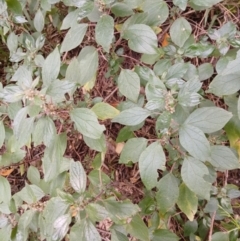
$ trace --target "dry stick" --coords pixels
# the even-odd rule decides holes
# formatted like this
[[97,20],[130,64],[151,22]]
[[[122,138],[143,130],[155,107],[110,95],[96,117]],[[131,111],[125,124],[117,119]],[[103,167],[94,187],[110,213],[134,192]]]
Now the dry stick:
[[110,232],[102,229],[101,228],[97,228],[98,231],[103,233],[106,234],[110,234]]
[[223,8],[221,9],[225,12],[226,11],[228,15],[232,15],[232,16],[235,20],[239,21],[239,19],[227,8],[222,4],[220,3],[218,4],[220,8]]
[[229,183],[227,183],[228,181],[228,170],[226,170],[225,174],[224,187]]
[[128,58],[134,61],[143,66],[149,67],[147,65],[136,59],[130,56],[126,55],[119,55],[122,57]]
[[106,102],[118,89],[118,87],[116,87],[103,101],[104,102]]
[[208,241],[212,241],[212,235],[214,222],[216,214],[216,211],[214,211],[214,212],[211,219],[211,224],[208,237]]
[[[13,166],[20,166],[20,165],[28,163],[28,164],[33,162],[36,161],[41,161],[41,160],[40,156],[39,158],[37,158],[30,160],[25,160],[21,162],[16,163],[12,163],[12,164],[6,166],[2,166],[0,169],[0,171]],[[43,153],[42,151],[41,153]]]
[[168,25],[158,36],[158,43],[160,41],[169,30],[170,29],[170,25]]
[[63,56],[62,60],[64,63],[67,57],[68,53],[69,52],[65,52],[64,56]]

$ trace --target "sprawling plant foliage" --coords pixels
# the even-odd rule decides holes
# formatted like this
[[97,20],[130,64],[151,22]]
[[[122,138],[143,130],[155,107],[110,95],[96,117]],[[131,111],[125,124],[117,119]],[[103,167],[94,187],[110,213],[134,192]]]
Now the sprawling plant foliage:
[[[101,223],[110,223],[105,240],[119,241],[134,240],[150,241],[165,240],[237,240],[240,224],[238,218],[234,216],[231,200],[240,196],[237,185],[217,182],[217,173],[224,173],[239,168],[240,102],[238,95],[240,88],[240,50],[239,33],[235,24],[229,21],[219,27],[214,25],[214,19],[200,38],[194,35],[192,26],[183,13],[187,9],[205,12],[205,22],[210,9],[221,0],[173,0],[168,4],[162,0],[23,0],[0,0],[0,24],[2,47],[6,45],[9,51],[9,62],[5,64],[5,73],[0,84],[0,143],[1,149],[0,164],[2,172],[5,167],[17,166],[22,175],[26,174],[26,183],[20,191],[11,190],[12,182],[4,175],[0,174],[0,240],[41,240],[100,241],[104,235],[98,230]],[[115,125],[122,125],[114,143],[121,143],[123,149],[119,151],[119,163],[131,166],[138,166],[140,178],[143,184],[141,201],[137,204],[122,196],[114,189],[113,176],[103,172],[104,161],[108,148],[109,119]],[[91,91],[99,81],[98,71],[102,60],[109,66],[104,75],[116,89],[112,92],[122,97],[117,106],[108,104],[108,96],[92,96]],[[96,156],[85,165],[71,157],[70,141],[73,137],[76,142],[81,139],[94,152]],[[158,36],[161,32],[161,26],[168,22],[169,39],[165,38],[165,44],[160,45]],[[154,125],[155,136],[150,138],[137,134],[150,123]],[[31,151],[35,147],[40,153],[35,165],[31,164]],[[208,96],[214,96],[223,104],[218,106]],[[128,60],[135,61],[135,66],[125,65]],[[55,32],[59,39],[50,36],[49,31]],[[129,55],[130,51],[139,57],[134,58]],[[27,159],[30,165],[24,170]]]

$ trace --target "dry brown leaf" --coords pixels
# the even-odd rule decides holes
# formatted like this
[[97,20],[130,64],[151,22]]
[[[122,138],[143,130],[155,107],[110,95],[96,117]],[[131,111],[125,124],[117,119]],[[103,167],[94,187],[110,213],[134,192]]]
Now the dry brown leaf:
[[10,169],[4,170],[6,169],[0,170],[0,175],[3,176],[8,176],[12,173],[14,169],[12,169],[14,168]]
[[169,45],[169,39],[170,37],[168,33],[165,33],[163,38],[162,45],[161,43],[162,47],[165,47]]
[[117,143],[116,146],[115,150],[118,155],[122,152],[122,150],[125,144],[124,142],[120,142],[122,143]]

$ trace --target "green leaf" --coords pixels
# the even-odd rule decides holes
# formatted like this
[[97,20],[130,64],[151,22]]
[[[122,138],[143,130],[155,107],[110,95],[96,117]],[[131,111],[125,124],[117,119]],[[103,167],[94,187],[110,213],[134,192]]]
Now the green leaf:
[[64,18],[62,22],[62,24],[60,30],[64,30],[70,28],[74,22],[75,23],[76,23],[79,16],[80,11],[81,11],[80,9],[76,9],[76,10],[69,12]]
[[185,236],[190,236],[190,235],[195,233],[197,231],[198,227],[198,222],[195,220],[191,221],[187,221],[184,225],[184,236],[187,237]]
[[237,106],[237,112],[238,118],[240,121],[240,97],[239,95]]
[[81,221],[72,226],[71,230],[70,231],[70,240],[73,241],[77,241],[81,240],[88,241],[100,241],[102,240],[97,230],[90,220],[86,219],[82,219]]
[[187,6],[187,2],[189,1],[186,0],[173,0],[174,5],[177,6],[183,11],[185,10]]
[[[26,151],[21,149],[19,149],[19,146],[14,136],[11,136],[15,139],[14,142],[15,142],[12,146],[10,143],[9,148],[9,150],[3,154],[2,155],[0,159],[0,165],[2,166],[9,165],[13,163],[17,163],[21,161],[25,157],[26,153]],[[16,145],[17,143],[17,147]]]
[[76,192],[80,193],[80,194],[84,192],[86,188],[86,185],[87,179],[85,171],[80,161],[75,162],[75,161],[72,160],[70,163],[70,168],[69,172],[70,176],[70,181],[71,185]]
[[236,93],[240,88],[239,74],[230,74],[225,76],[221,75],[217,75],[211,82],[209,86],[209,92],[214,94],[218,96],[229,95]]
[[116,140],[116,143],[118,143],[126,141],[129,139],[134,137],[133,131],[131,127],[127,126],[123,127],[119,132]]
[[94,2],[92,2],[93,6],[92,10],[87,16],[88,20],[92,22],[97,22],[99,21],[102,14],[102,12],[100,12],[100,10],[98,6],[99,5],[94,4]]
[[22,109],[22,102],[20,101],[16,102],[15,102],[8,105],[7,112],[10,119],[13,120],[20,109]]
[[44,26],[44,17],[42,12],[39,8],[35,16],[33,21],[35,29],[39,32],[41,32],[43,30]]
[[[59,188],[61,190],[65,189],[64,188],[64,186],[65,182],[69,176],[67,176],[67,172],[69,169],[70,163],[68,162],[72,159],[67,158],[63,158],[63,160],[60,166],[60,174],[55,177],[54,178],[52,181],[48,182],[48,181],[46,182],[43,180],[40,181],[40,185],[43,189],[44,187],[45,192],[50,194],[51,197],[56,196],[57,196]],[[60,197],[68,204],[70,204],[69,200],[64,200],[64,198]]]
[[51,82],[46,90],[46,97],[47,101],[51,102],[56,103],[62,102],[66,100],[65,94],[67,93],[71,93],[74,89],[76,85],[73,83],[67,80],[62,80],[56,79]]
[[9,225],[0,229],[0,240],[10,241],[11,239],[12,229],[12,225],[9,224]]
[[165,241],[178,241],[179,239],[177,235],[173,233],[168,230],[164,229],[158,229],[160,230],[156,230],[153,234],[153,238],[152,241],[160,241],[158,240]]
[[122,69],[120,74],[118,78],[118,85],[120,93],[127,97],[129,99],[134,102],[137,102],[140,90],[140,79],[138,75],[134,72],[130,70],[126,69]]
[[166,79],[179,78],[183,78],[186,73],[187,73],[189,66],[185,63],[177,63],[173,65],[168,68],[167,71]]
[[31,134],[33,130],[33,126],[35,118],[26,118],[28,109],[29,108],[25,107],[18,112],[14,119],[13,126],[13,128],[14,134],[20,146],[26,145],[29,141],[31,137]]
[[166,91],[165,90],[165,85],[164,87],[160,85],[163,85],[160,80],[161,79],[156,78],[156,81],[159,81],[159,85],[157,84],[152,84],[148,83],[146,86],[145,90],[146,92],[146,96],[148,101],[153,100],[157,100],[162,101],[164,100]]
[[166,59],[162,59],[160,60],[155,64],[153,69],[156,75],[160,76],[163,75],[164,72],[168,72],[170,67],[172,66],[172,64],[170,60]]
[[19,86],[23,89],[25,90],[26,89],[30,89],[32,86],[32,73],[27,67],[23,65],[24,66],[20,66],[17,70],[12,77],[12,81],[16,81]]
[[109,212],[101,205],[97,203],[90,203],[86,206],[86,210],[87,214],[91,220],[91,221],[95,222],[97,221],[99,222],[103,220],[108,218],[109,216]]
[[168,6],[166,2],[161,0],[149,0],[144,2],[142,6],[142,10],[147,13],[148,13],[147,24],[147,25],[154,26],[158,26],[165,22],[168,17],[169,13],[169,11]]
[[240,75],[239,65],[240,63],[240,51],[238,51],[237,54],[237,56],[235,60],[232,60],[228,62],[226,67],[221,71],[220,75],[224,76],[234,74]]
[[139,161],[139,158],[142,152],[147,146],[147,140],[144,138],[131,138],[133,139],[129,139],[124,146],[120,156],[119,163],[124,163],[126,164],[131,161],[131,162],[135,163]]
[[130,26],[136,24],[146,24],[146,22],[148,15],[147,13],[135,13],[124,22],[120,30],[122,31],[120,32],[124,32],[124,30],[125,30]]
[[198,67],[199,79],[200,81],[208,79],[213,75],[214,71],[213,67],[211,63],[205,63],[203,64]]
[[6,204],[10,204],[9,203],[11,199],[11,187],[7,179],[1,176],[0,177],[0,193],[2,193],[2,195],[0,197],[0,203],[3,202]]
[[210,199],[205,206],[203,211],[205,212],[203,213],[212,213],[218,210],[219,206],[219,200],[218,202],[217,198],[211,197]]
[[91,171],[88,175],[88,178],[93,186],[100,187],[101,183],[104,185],[108,185],[110,182],[111,181],[109,177],[103,172],[99,170],[95,170]]
[[162,213],[164,215],[166,213],[174,206],[178,199],[179,193],[178,182],[176,178],[170,173],[160,179],[159,183],[157,184],[158,192],[156,193],[156,197],[157,203],[161,214]]
[[57,196],[61,198],[61,199],[67,203],[72,204],[74,204],[75,200],[72,194],[65,192],[59,189],[57,191]]
[[166,111],[162,112],[159,116],[156,121],[155,128],[157,133],[164,133],[169,127],[171,123],[172,118],[172,114],[168,111]]
[[[68,29],[69,28],[84,18],[89,16],[89,15],[92,11],[94,7],[94,2],[92,1],[71,1],[73,0],[69,1],[72,3],[68,4],[64,0],[64,4],[78,7],[77,9],[70,12],[69,12],[63,20],[62,23],[60,30]],[[93,20],[92,22],[94,22]]]
[[78,83],[81,85],[83,85],[92,80],[95,76],[97,72],[98,68],[98,53],[96,48],[92,46],[85,46],[81,51],[78,57],[79,65],[79,70],[75,70],[80,72],[80,77]]
[[217,232],[213,234],[212,237],[212,241],[229,241],[229,233],[227,232]]
[[223,57],[222,57],[217,61],[216,66],[216,70],[217,74],[221,74],[226,68],[228,64],[231,60],[235,59],[235,57],[230,57],[230,58],[225,56]]
[[79,70],[80,66],[79,62],[75,56],[71,61],[67,68],[66,72],[66,76],[65,76],[67,80],[68,80],[75,83],[79,83],[80,77],[81,79],[81,75]]
[[59,197],[52,197],[47,203],[43,211],[39,221],[40,223],[42,220],[42,228],[44,232],[45,236],[51,237],[54,233],[54,222],[60,217],[65,214],[65,213],[69,207],[69,205]]
[[40,113],[42,109],[41,106],[33,104],[32,104],[28,106],[28,115],[31,117],[36,117],[38,118]]
[[182,125],[179,131],[179,139],[182,146],[194,157],[199,160],[204,161],[209,160],[210,156],[210,144],[203,132],[198,128],[188,124],[183,124],[185,125]]
[[19,192],[18,193],[19,197],[25,202],[29,204],[32,204],[38,201],[43,197],[45,196],[44,192],[37,186],[33,184],[34,185],[27,185]]
[[153,142],[155,143],[150,144],[142,153],[140,156],[139,163],[139,168],[140,174],[142,181],[148,190],[152,189],[153,188],[157,185],[158,173],[158,169],[164,170],[165,169],[165,165],[166,159],[164,152],[161,146],[158,142]]
[[53,140],[47,148],[45,149],[44,156],[42,159],[43,164],[44,180],[46,181],[50,181],[57,177],[62,171],[61,168],[62,163],[64,159],[63,160],[63,155],[66,149],[67,143],[67,138],[66,133],[62,133],[62,134],[55,135]]
[[50,146],[54,139],[56,134],[56,129],[55,125],[53,121],[50,117],[46,116],[39,119],[36,124],[33,133],[33,138],[34,146],[40,145],[43,142],[45,146]]
[[224,66],[220,72],[213,80],[210,84],[209,87],[209,91],[219,96],[226,95],[228,95],[236,93],[240,88],[239,80],[240,72],[239,67],[238,67],[240,63],[240,53],[238,50],[237,56],[235,60],[229,61],[227,59],[227,63]]
[[3,100],[8,103],[11,103],[16,102],[22,100],[23,96],[25,95],[23,90],[18,86],[8,85],[10,86],[6,86],[3,91]]
[[238,117],[234,116],[226,125],[224,129],[225,130],[230,143],[230,147],[236,149],[239,156],[240,154],[240,145],[239,141],[240,137],[240,123]]
[[0,217],[0,229],[4,228],[5,227],[9,224],[9,221],[7,217],[3,214],[1,214]]
[[148,55],[150,54],[143,54],[141,57],[141,61],[146,64],[151,65],[155,64],[156,61],[160,59],[159,58],[163,57],[164,53],[164,51],[163,50],[159,48],[158,50],[157,48],[158,54]]
[[13,32],[12,32],[8,35],[7,40],[7,46],[10,52],[11,53],[17,52],[16,51],[18,47],[18,35],[17,35]]
[[70,214],[66,214],[61,216],[56,219],[53,225],[54,229],[54,234],[53,232],[52,239],[55,240],[62,240],[64,238],[68,231],[70,223],[71,223],[71,218]]
[[93,111],[90,110],[86,108],[75,108],[77,109],[73,109],[70,113],[71,120],[75,123],[76,126],[78,131],[83,134],[83,135],[93,139],[99,139],[105,129],[104,125],[100,125],[98,122],[97,118]]
[[134,126],[139,124],[145,120],[151,113],[151,112],[147,110],[140,107],[135,107],[128,109],[121,112],[119,115],[112,119],[112,122],[116,122],[121,124],[123,125]]
[[102,15],[95,28],[95,37],[97,44],[101,45],[106,52],[109,52],[113,39],[114,35],[114,20],[111,16],[107,15]]
[[29,209],[31,210],[26,210],[20,217],[19,221],[18,222],[18,232],[20,228],[21,231],[25,231],[30,225],[33,220],[34,216],[35,214],[36,216],[36,212],[37,211],[33,210]]
[[66,93],[70,92],[75,88],[75,84],[66,80],[60,80],[56,79],[51,82],[46,92],[46,95],[49,95],[52,102],[55,103],[59,103],[66,100],[65,95]]
[[30,166],[27,171],[27,176],[28,180],[32,183],[31,184],[37,185],[38,187],[40,180],[40,174],[37,168],[33,166]]
[[116,230],[111,230],[111,241],[129,241],[128,237],[123,234],[124,233],[119,232]]
[[36,230],[37,220],[37,214],[36,210],[29,209],[31,210],[27,210],[22,214],[21,215],[18,221],[17,232],[16,236],[19,237],[21,237],[22,240],[27,240],[29,235],[28,232],[31,224],[31,228]]
[[141,218],[140,215],[135,215],[130,222],[130,223],[127,224],[126,229],[129,234],[130,232],[130,235],[140,240],[145,241],[149,241],[149,234],[147,226],[145,224]]
[[55,4],[61,1],[59,0],[47,0],[47,2],[51,4]]
[[181,17],[174,21],[170,29],[170,35],[171,39],[177,46],[182,47],[186,41],[190,36],[192,31],[191,25],[189,23],[185,18]]
[[190,190],[184,183],[182,183],[179,188],[179,195],[177,203],[178,206],[181,210],[188,218],[191,221],[195,220],[194,219],[194,215],[196,214],[198,206],[198,199],[195,193]]
[[152,54],[157,54],[157,52],[158,42],[157,37],[153,30],[148,26],[144,24],[135,24],[130,26],[125,30],[123,34],[123,38],[128,40],[128,44],[130,49],[134,51],[139,53]]
[[184,182],[190,190],[198,195],[202,198],[209,200],[210,196],[211,184],[208,182],[204,180],[204,176],[209,174],[208,168],[201,162],[191,157],[186,157],[184,160],[181,171],[181,175]]
[[49,54],[44,62],[42,69],[42,79],[45,86],[49,86],[51,83],[53,81],[57,79],[60,69],[60,65],[61,63],[59,51],[57,47],[56,47],[53,52]]
[[84,37],[87,30],[88,24],[82,23],[84,24],[76,24],[70,28],[70,29],[67,33],[62,43],[60,51],[61,53],[70,51],[71,50],[75,48],[80,45]]
[[203,10],[207,8],[209,8],[218,3],[222,1],[223,0],[203,0],[199,2],[198,0],[190,0],[190,3],[193,8],[197,10]]
[[134,204],[129,200],[120,201],[116,201],[112,199],[106,199],[102,201],[102,204],[111,215],[111,219],[115,222],[117,222],[117,223],[122,220],[126,220],[131,217],[135,215],[140,211],[139,207],[135,204]]
[[111,8],[111,12],[117,17],[124,17],[132,15],[134,13],[131,7],[127,4],[123,2],[124,3],[118,2],[120,3],[115,3]]
[[238,159],[234,154],[230,148],[226,146],[211,146],[211,157],[209,160],[209,161],[213,166],[223,170],[230,170],[237,169],[240,167]]
[[100,102],[102,103],[98,103],[93,106],[91,110],[97,115],[98,119],[102,120],[111,119],[115,117],[120,113],[119,110],[118,110],[112,106],[107,103]]
[[6,0],[7,5],[8,9],[9,10],[16,15],[22,15],[22,8],[20,2],[17,0]]
[[217,107],[204,107],[196,109],[194,112],[193,111],[183,124],[190,125],[191,125],[198,128],[204,132],[205,133],[212,133],[217,131],[223,128],[232,117],[232,113],[229,112],[221,108]]
[[87,145],[93,150],[95,150],[101,152],[106,152],[107,147],[106,140],[105,136],[103,134],[100,139],[94,139],[84,136],[83,137],[84,140]]
[[1,148],[4,142],[5,138],[5,130],[4,126],[3,121],[0,121],[0,148]]

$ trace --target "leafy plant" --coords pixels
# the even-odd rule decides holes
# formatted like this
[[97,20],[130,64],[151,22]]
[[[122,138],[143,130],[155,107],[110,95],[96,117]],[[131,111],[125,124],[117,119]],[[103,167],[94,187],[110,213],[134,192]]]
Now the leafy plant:
[[[169,240],[238,240],[239,220],[234,214],[234,203],[240,195],[237,186],[227,182],[228,171],[239,169],[239,124],[240,108],[238,92],[240,88],[239,80],[240,76],[239,64],[240,56],[238,27],[231,20],[219,27],[213,21],[200,37],[196,35],[196,29],[183,12],[205,10],[205,15],[221,1],[216,0],[200,1],[174,0],[170,4],[162,0],[97,0],[93,1],[57,0],[32,1],[0,0],[0,26],[2,41],[8,48],[9,54],[0,86],[0,144],[1,148],[0,163],[1,168],[0,179],[0,240],[82,240],[86,241],[99,240],[125,241],[130,239],[146,241]],[[130,180],[119,181],[117,166],[136,171]],[[138,200],[123,194],[119,183],[133,189],[131,193],[141,191]],[[18,189],[11,179],[6,178],[13,172],[25,180]],[[169,35],[162,35],[162,24],[167,22]],[[104,81],[108,81],[105,90],[99,93]],[[215,95],[220,105],[209,97]],[[162,37],[167,44],[161,44]]]

